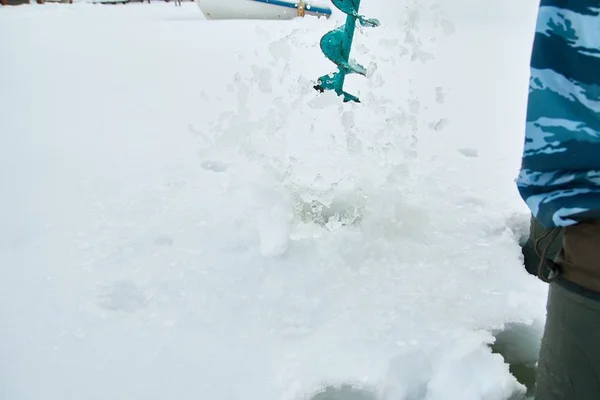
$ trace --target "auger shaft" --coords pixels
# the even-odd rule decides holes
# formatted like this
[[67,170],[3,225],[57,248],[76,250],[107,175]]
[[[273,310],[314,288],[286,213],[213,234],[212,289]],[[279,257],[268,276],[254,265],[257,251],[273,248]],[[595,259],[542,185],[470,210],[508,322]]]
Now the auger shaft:
[[[356,27],[356,18],[349,14],[347,15],[344,30],[345,35],[343,37],[344,39],[341,44],[341,53],[343,57],[344,62],[348,64],[355,31]],[[346,73],[339,69],[338,77],[339,87],[336,87],[336,92],[343,92],[343,86],[345,81]]]

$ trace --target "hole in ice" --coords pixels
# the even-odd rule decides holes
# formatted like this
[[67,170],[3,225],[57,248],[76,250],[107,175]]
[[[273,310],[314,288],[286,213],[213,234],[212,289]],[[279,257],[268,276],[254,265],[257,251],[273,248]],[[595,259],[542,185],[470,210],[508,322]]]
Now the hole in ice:
[[124,280],[105,284],[100,287],[97,296],[97,306],[106,310],[118,312],[134,312],[146,306],[146,297],[141,289],[132,281]]
[[308,399],[311,400],[377,400],[376,394],[365,389],[357,388],[349,384],[344,384],[340,386],[328,386]]
[[206,161],[201,164],[201,165],[203,169],[215,172],[224,172],[226,171],[228,167],[226,163],[219,161],[211,160],[213,161]]
[[159,246],[169,246],[173,245],[174,241],[173,238],[167,235],[163,235],[156,237],[156,239],[154,241],[155,244]]
[[467,147],[458,149],[458,152],[467,157],[473,158],[478,157],[478,153],[477,149],[471,148],[465,148]]
[[309,199],[305,200],[299,196],[294,199],[294,207],[303,222],[311,222],[326,227],[355,225],[360,223],[363,217],[363,205],[358,202],[354,199],[341,196],[335,198],[327,205],[317,199]]
[[509,370],[517,380],[527,388],[527,396],[532,396],[534,391],[536,367],[537,363],[543,329],[542,325],[538,323],[529,325],[521,323],[508,323],[504,329],[492,332],[496,339],[494,343],[490,346],[493,353],[500,354],[509,366]]

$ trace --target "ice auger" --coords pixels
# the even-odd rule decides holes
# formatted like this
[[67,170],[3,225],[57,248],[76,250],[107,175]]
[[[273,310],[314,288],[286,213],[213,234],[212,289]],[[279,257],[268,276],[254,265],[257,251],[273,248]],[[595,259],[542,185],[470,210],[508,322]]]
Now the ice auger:
[[325,56],[338,66],[338,71],[319,78],[318,83],[314,88],[321,92],[328,90],[333,90],[340,96],[344,96],[344,102],[353,101],[360,102],[357,97],[348,93],[343,90],[344,81],[347,74],[355,73],[366,76],[366,68],[349,58],[357,20],[365,27],[377,27],[381,23],[376,19],[368,19],[363,16],[358,14],[360,4],[360,0],[332,0],[332,3],[339,9],[347,15],[346,21],[345,25],[339,27],[325,34],[320,41],[320,47]]

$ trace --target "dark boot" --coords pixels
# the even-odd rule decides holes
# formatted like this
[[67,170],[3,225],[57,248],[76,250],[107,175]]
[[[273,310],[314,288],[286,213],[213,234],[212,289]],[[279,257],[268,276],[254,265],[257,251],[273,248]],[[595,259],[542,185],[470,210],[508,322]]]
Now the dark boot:
[[559,281],[550,284],[549,294],[547,306],[547,319],[541,347],[537,373],[537,379],[535,400],[600,400],[600,296],[589,293],[585,294],[585,290],[559,278]]

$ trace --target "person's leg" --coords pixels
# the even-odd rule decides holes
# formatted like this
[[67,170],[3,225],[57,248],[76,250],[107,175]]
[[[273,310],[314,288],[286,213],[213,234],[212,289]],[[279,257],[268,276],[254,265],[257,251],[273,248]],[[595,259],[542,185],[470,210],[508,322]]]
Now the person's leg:
[[536,400],[600,400],[600,221],[594,220],[567,227],[564,232],[563,249],[557,258],[557,262],[561,270],[561,275],[550,284],[547,308],[547,317],[537,370]]
[[[540,262],[540,255],[546,250],[546,258],[550,260],[554,260],[558,254],[562,247],[563,235],[562,228],[544,228],[535,217],[531,216],[530,223],[530,229],[529,236],[522,248],[522,252],[524,261],[524,265],[528,273],[538,277],[538,270]],[[559,229],[559,233],[554,231]],[[537,251],[536,249],[537,242]]]

